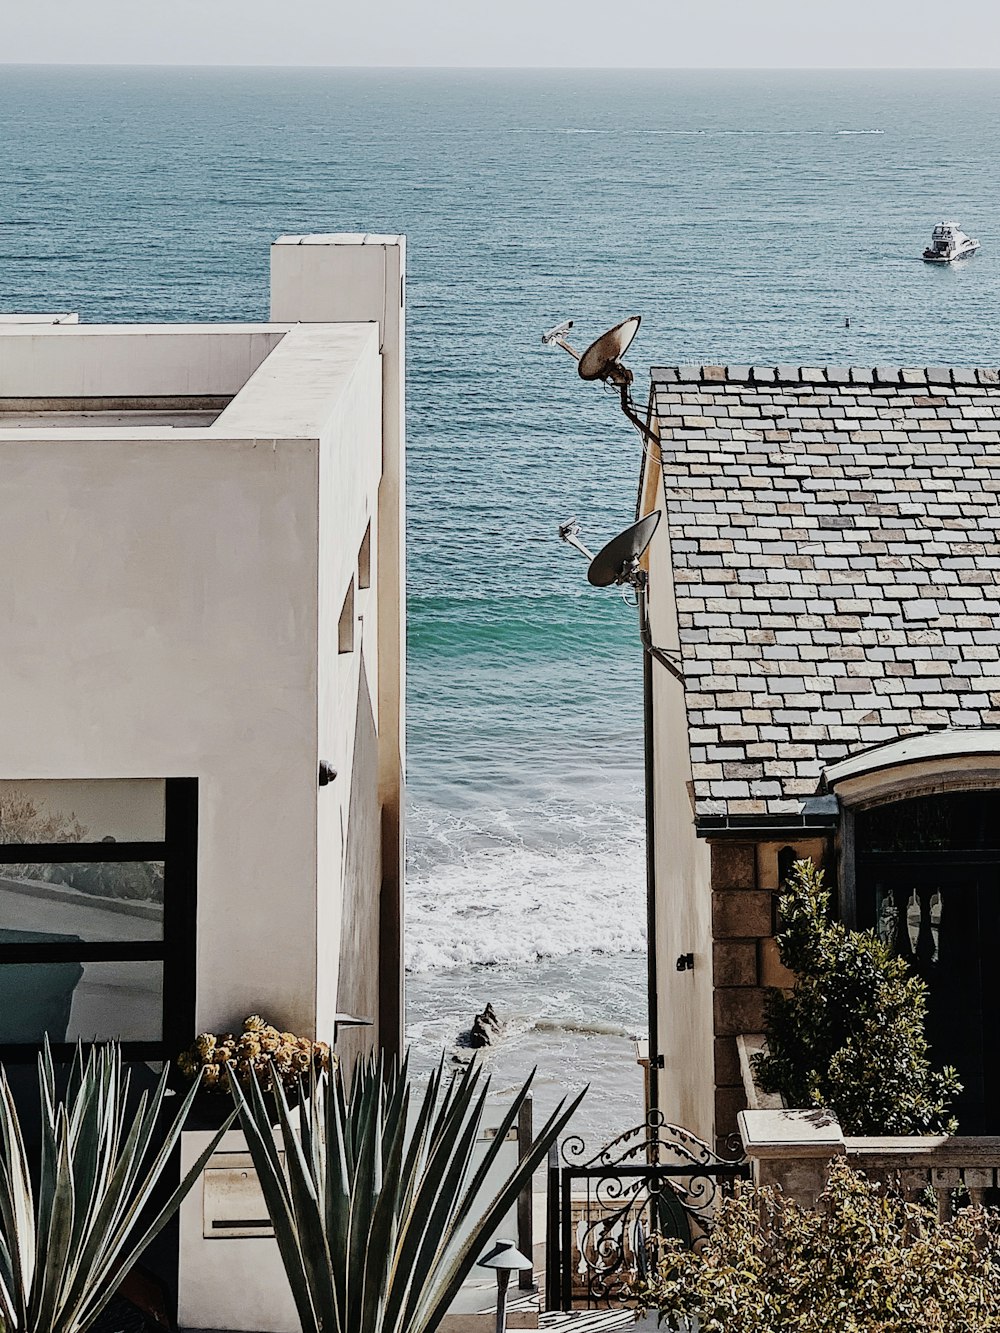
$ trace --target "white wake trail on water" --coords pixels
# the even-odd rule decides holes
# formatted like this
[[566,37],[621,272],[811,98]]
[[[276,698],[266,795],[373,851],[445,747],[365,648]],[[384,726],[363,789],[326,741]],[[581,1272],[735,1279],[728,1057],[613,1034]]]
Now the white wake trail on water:
[[760,127],[666,128],[627,126],[610,131],[606,128],[576,127],[566,127],[559,129],[524,130],[519,132],[573,135],[629,136],[702,137],[746,136],[757,137],[821,137],[882,135],[886,132],[880,128],[847,128],[823,129]]

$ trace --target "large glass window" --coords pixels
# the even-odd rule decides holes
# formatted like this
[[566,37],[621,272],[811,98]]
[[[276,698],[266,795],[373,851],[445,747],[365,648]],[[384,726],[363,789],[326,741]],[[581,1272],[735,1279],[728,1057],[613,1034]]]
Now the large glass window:
[[46,1035],[57,1050],[78,1041],[120,1039],[133,1059],[162,1059],[189,1042],[194,1020],[194,931],[197,816],[197,783],[189,779],[93,780],[71,781],[0,780],[0,1056],[6,1060],[30,1059]]

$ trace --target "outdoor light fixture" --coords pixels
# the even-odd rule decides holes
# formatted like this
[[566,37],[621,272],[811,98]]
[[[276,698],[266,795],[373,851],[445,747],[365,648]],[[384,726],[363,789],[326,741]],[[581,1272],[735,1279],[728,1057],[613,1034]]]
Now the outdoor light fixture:
[[329,760],[321,760],[319,764],[318,785],[323,787],[333,782],[337,776],[337,771]]
[[497,1290],[496,1333],[505,1333],[506,1325],[506,1308],[507,1290],[512,1272],[527,1270],[533,1268],[533,1263],[519,1251],[513,1241],[500,1238],[489,1252],[479,1260],[478,1266],[496,1271]]

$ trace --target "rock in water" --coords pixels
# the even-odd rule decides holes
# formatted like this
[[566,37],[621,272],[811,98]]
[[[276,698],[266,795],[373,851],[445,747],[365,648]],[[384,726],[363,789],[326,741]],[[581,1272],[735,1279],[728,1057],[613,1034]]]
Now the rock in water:
[[482,1013],[476,1015],[469,1035],[469,1044],[474,1048],[481,1048],[494,1045],[501,1032],[502,1026],[491,1004],[487,1003]]

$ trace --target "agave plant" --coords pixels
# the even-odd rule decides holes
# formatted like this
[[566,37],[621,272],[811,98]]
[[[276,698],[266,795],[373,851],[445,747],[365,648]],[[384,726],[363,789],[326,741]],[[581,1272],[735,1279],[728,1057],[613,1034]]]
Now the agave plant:
[[439,1065],[410,1117],[411,1087],[406,1063],[387,1069],[374,1057],[357,1067],[349,1096],[339,1069],[313,1079],[308,1102],[299,1106],[296,1125],[281,1087],[275,1094],[284,1149],[284,1167],[274,1135],[268,1105],[254,1077],[245,1091],[234,1082],[233,1090],[304,1333],[434,1333],[484,1246],[585,1095],[558,1106],[496,1194],[485,1199],[487,1177],[530,1089],[530,1077],[514,1100],[477,1168],[471,1165],[490,1084],[474,1066],[451,1078]]
[[229,1120],[175,1190],[151,1217],[144,1214],[177,1141],[197,1088],[194,1084],[156,1148],[159,1118],[167,1090],[167,1068],[151,1096],[143,1091],[133,1112],[128,1109],[130,1075],[123,1067],[118,1045],[92,1047],[86,1058],[78,1046],[64,1099],[57,1096],[55,1070],[47,1043],[39,1059],[42,1141],[37,1193],[33,1190],[21,1127],[6,1073],[0,1069],[0,1316],[6,1333],[81,1333],[93,1323],[146,1247],[172,1217],[235,1115]]

